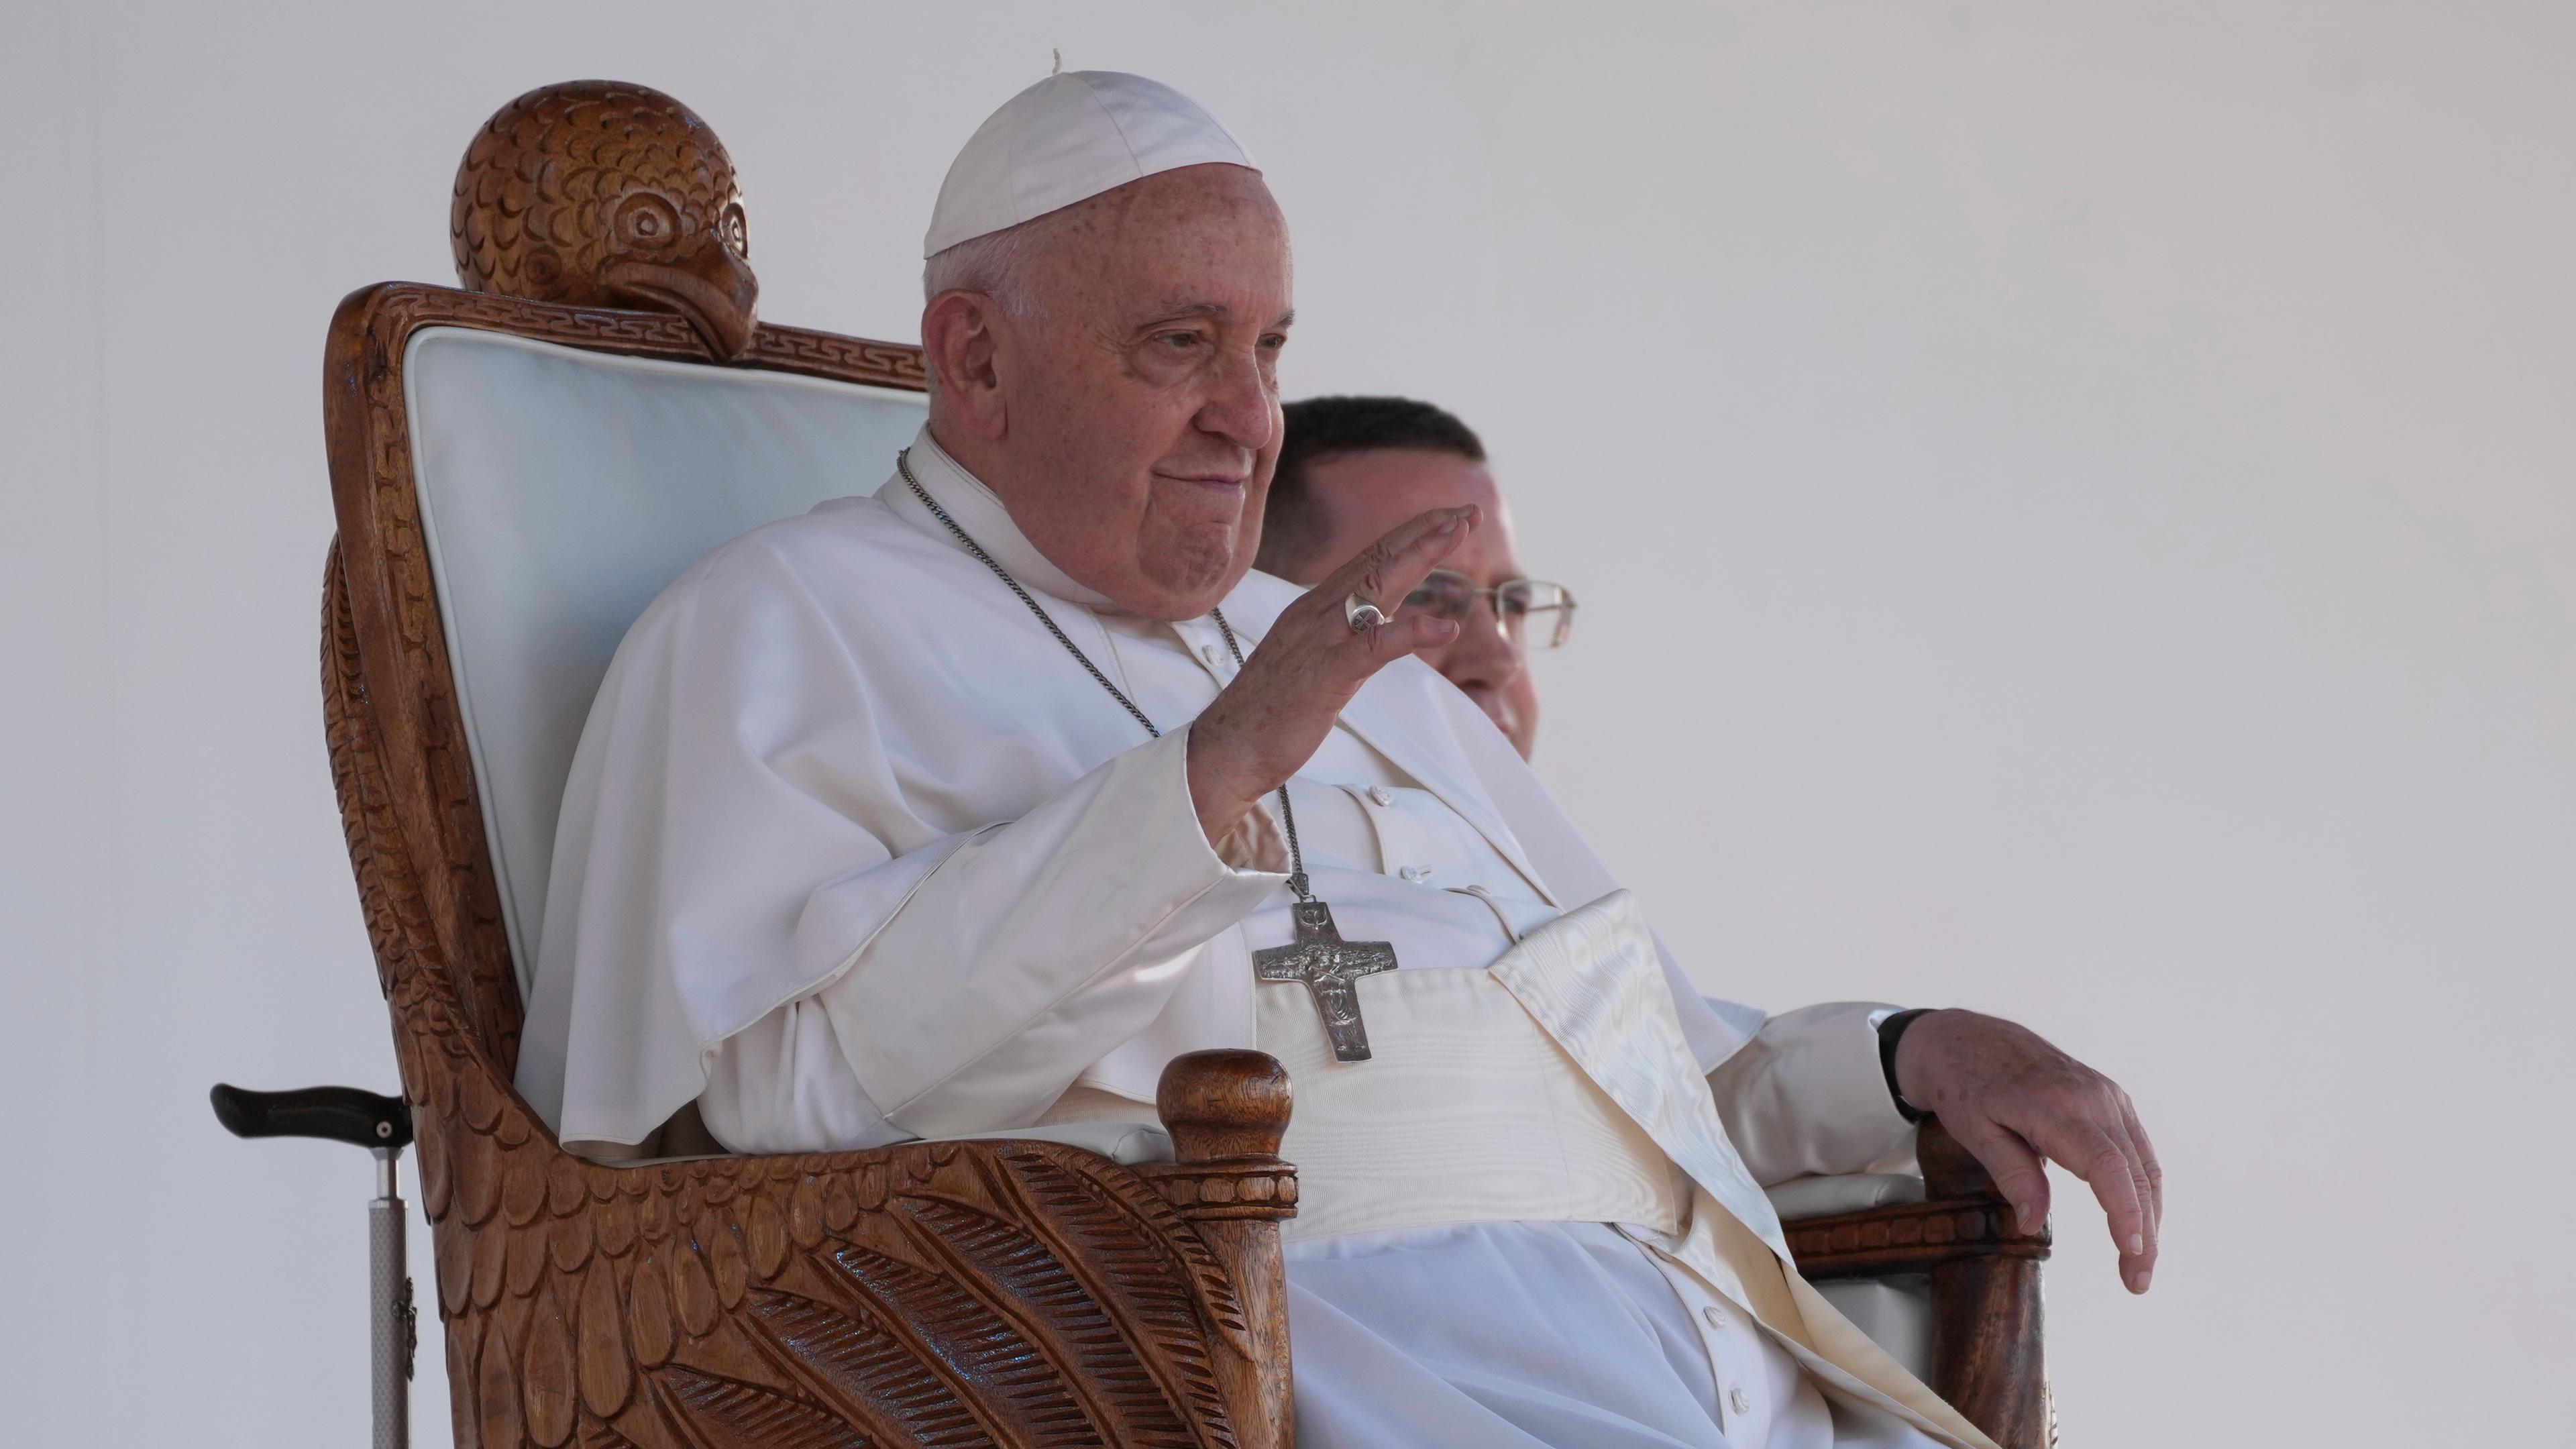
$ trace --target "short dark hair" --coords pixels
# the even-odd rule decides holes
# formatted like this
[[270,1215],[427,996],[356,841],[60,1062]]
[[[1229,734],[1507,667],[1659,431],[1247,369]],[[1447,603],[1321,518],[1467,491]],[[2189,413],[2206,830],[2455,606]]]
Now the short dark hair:
[[1268,572],[1284,574],[1307,561],[1328,535],[1329,527],[1310,487],[1310,465],[1326,458],[1365,451],[1412,450],[1452,454],[1480,464],[1487,457],[1479,436],[1457,417],[1430,403],[1396,397],[1326,396],[1289,403],[1284,407],[1284,436],[1267,499],[1262,542],[1256,565]]

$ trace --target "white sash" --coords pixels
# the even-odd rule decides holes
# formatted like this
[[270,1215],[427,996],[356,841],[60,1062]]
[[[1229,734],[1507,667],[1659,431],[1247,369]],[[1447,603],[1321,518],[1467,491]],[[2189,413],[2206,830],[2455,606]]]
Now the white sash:
[[1269,985],[1258,992],[1258,1041],[1288,1069],[1295,1105],[1280,1154],[1299,1168],[1299,1213],[1282,1226],[1288,1241],[1447,1223],[1530,1221],[1630,1222],[1673,1234],[1689,1222],[1690,1188],[1646,1131],[1583,1073],[1486,969],[1404,969],[1362,977],[1360,997],[1374,1056],[1364,1063],[1338,1062],[1304,987]]
[[1570,1221],[1621,1223],[1671,1271],[1684,1271],[1752,1316],[1831,1394],[1864,1411],[1888,1412],[1951,1443],[1992,1448],[1988,1440],[1849,1322],[1797,1275],[1773,1209],[1732,1146],[1685,1038],[1649,933],[1624,889],[1558,917],[1483,969],[1403,969],[1362,977],[1356,985],[1375,1056],[1367,1062],[1337,1062],[1305,988],[1287,983],[1258,990],[1258,1043],[1289,1070],[1295,1106],[1281,1155],[1299,1167],[1299,1211],[1283,1234],[1293,1240],[1444,1223]]

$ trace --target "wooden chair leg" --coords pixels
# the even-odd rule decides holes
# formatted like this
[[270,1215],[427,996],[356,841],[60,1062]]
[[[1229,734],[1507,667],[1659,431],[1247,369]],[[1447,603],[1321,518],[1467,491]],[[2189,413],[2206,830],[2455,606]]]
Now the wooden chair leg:
[[1932,1318],[1932,1387],[2005,1449],[2048,1449],[2053,1439],[2048,1413],[2041,1270],[2048,1243],[2046,1228],[2032,1238],[2020,1235],[1992,1180],[1981,1165],[1934,1121],[1922,1125],[1917,1152],[1931,1202],[1980,1203],[1992,1219],[1982,1237],[1993,1246],[1990,1251],[1938,1261],[1928,1271]]
[[2045,1449],[2049,1443],[2043,1358],[2043,1320],[2038,1261],[2024,1258],[1984,1258],[1953,1261],[1931,1269],[1933,1387],[2005,1449]]

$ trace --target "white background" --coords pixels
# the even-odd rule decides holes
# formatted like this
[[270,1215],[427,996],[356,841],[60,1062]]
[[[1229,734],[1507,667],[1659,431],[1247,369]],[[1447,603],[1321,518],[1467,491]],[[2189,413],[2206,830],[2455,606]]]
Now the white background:
[[[747,181],[765,317],[885,338],[915,336],[918,238],[946,159],[987,111],[1049,64],[1141,70],[1195,93],[1260,155],[1297,231],[1301,318],[1288,387],[1427,395],[1481,428],[1518,507],[1529,563],[1585,600],[1574,648],[1544,662],[1543,771],[1711,988],[1778,1007],[1831,996],[1988,1007],[2035,1023],[2131,1086],[2172,1174],[2165,1268],[2143,1302],[2119,1291],[2096,1218],[2062,1215],[2048,1344],[2070,1444],[2562,1443],[2575,1327],[2564,1237],[2576,909],[2576,89],[2565,5],[2192,4],[1396,5],[1339,6],[11,6],[0,54],[8,212],[0,231],[0,762],[0,1416],[12,1444],[357,1444],[366,1431],[361,1154],[222,1136],[205,1086],[395,1081],[325,767],[314,660],[327,507],[318,392],[324,326],[339,295],[380,278],[444,280],[451,169],[489,111],[543,81],[609,75],[671,90],[715,125]],[[445,1442],[435,1340],[418,1389],[423,1442]]]

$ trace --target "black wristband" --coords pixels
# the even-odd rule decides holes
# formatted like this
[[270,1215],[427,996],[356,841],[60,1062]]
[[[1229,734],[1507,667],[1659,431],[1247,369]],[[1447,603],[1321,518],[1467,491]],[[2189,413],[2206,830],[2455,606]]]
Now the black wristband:
[[1898,1046],[1903,1035],[1915,1020],[1929,1013],[1930,1008],[1918,1008],[1898,1012],[1884,1019],[1877,1028],[1880,1061],[1887,1089],[1897,1111],[1908,1123],[1919,1123],[1932,1115],[1917,1108],[1907,1101],[1898,1084],[1895,1065]]

